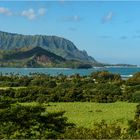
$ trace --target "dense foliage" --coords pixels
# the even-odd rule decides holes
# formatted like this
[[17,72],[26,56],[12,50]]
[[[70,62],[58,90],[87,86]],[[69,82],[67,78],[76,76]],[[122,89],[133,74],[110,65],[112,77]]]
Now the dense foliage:
[[121,138],[124,134],[120,131],[122,131],[121,127],[117,124],[107,124],[104,120],[99,123],[94,124],[95,126],[94,125],[93,129],[86,128],[82,127],[78,128],[71,128],[66,130],[64,134],[60,134],[62,135],[60,137],[63,139],[113,139],[111,138],[116,139]]
[[33,138],[31,139],[37,138],[42,139],[50,138],[54,138],[58,137],[61,133],[64,133],[66,127],[71,126],[73,126],[73,124],[67,123],[67,118],[65,117],[63,117],[64,112],[52,113],[48,113],[45,111],[45,107],[39,104],[35,106],[25,106],[21,105],[18,103],[14,104],[9,101],[4,100],[4,102],[3,103],[1,99],[0,112],[0,139],[6,138],[7,139],[17,139],[25,138],[23,139]]
[[[100,72],[95,72],[88,76],[81,76],[77,74],[76,75],[68,76],[63,75],[53,76],[42,74],[32,74],[28,76],[14,75],[13,74],[7,75],[0,75],[0,139],[6,138],[7,139],[32,138],[45,139],[49,138],[54,139],[58,138],[63,139],[109,139],[113,138],[117,139],[122,138],[140,138],[140,105],[137,106],[136,113],[134,120],[129,121],[128,128],[124,129],[118,124],[108,124],[103,121],[99,123],[95,124],[94,128],[90,128],[77,127],[74,125],[67,122],[67,118],[63,117],[64,112],[48,113],[45,108],[41,103],[52,102],[74,102],[78,101],[85,102],[90,101],[88,102],[110,103],[118,101],[140,102],[140,74],[138,73],[131,78],[127,80],[122,80],[120,75],[110,73],[106,71],[102,71]],[[32,101],[39,103],[35,106],[23,105],[22,102],[34,102]]]
[[[64,102],[85,101],[100,102],[104,103],[113,102],[124,99],[124,96],[120,86],[121,81],[122,81],[120,77],[118,75],[114,74],[107,73],[105,76],[105,78],[107,74],[109,75],[107,76],[112,78],[113,75],[115,77],[114,82],[110,83],[110,78],[108,79],[101,79],[103,80],[99,81],[98,77],[95,82],[95,73],[90,76],[86,76],[74,75],[69,77],[62,75],[56,76],[58,77],[53,77],[48,75],[40,74],[36,75],[24,76],[15,75],[7,76],[1,76],[0,79],[0,86],[5,87],[3,86],[10,87],[11,87],[11,89],[1,89],[0,95],[4,97],[8,97],[16,99],[21,102],[30,102],[34,101],[41,102]],[[20,87],[18,88],[12,88],[13,87]],[[106,72],[99,72],[101,73],[105,73]]]
[[119,101],[140,102],[140,84],[133,84],[137,82],[136,81],[135,76],[125,81],[121,79],[120,75],[116,74],[113,74],[106,71],[100,71],[102,72],[97,72],[93,73],[89,76],[81,76],[77,74],[76,75],[68,76],[63,75],[53,76],[42,74],[31,74],[30,76],[10,75],[1,75],[0,78],[0,86],[3,87],[10,87],[8,88],[1,88],[0,91],[0,95],[3,97],[9,97],[17,100],[21,102],[30,102],[34,101],[41,102],[69,102],[80,101],[84,102],[86,101],[103,103],[107,103]]

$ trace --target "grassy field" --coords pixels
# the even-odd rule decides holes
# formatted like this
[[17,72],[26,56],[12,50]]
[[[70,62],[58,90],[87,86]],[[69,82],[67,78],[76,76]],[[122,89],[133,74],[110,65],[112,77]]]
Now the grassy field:
[[117,122],[124,127],[127,127],[127,121],[134,118],[134,115],[136,107],[137,104],[135,103],[118,102],[114,103],[106,103],[108,104],[102,103],[98,103],[80,102],[75,102],[71,103],[48,103],[51,105],[46,107],[49,112],[62,111],[66,111],[65,116],[68,117],[69,122],[73,122],[74,123],[78,126],[81,126],[89,128],[93,127],[93,126],[95,122],[99,122],[102,120],[104,120],[108,122],[109,123]]
[[[74,123],[78,126],[90,128],[94,127],[94,123],[99,122],[104,119],[107,123],[111,123],[115,122],[119,123],[122,127],[127,127],[127,123],[129,119],[130,120],[134,118],[135,111],[137,103],[118,102],[114,103],[99,103],[81,102],[62,102],[58,103],[49,103],[49,107],[48,104],[45,104],[47,112],[67,111],[65,113],[65,115],[68,119],[68,121]],[[23,103],[21,104],[27,105],[31,105],[33,106],[37,104],[36,102],[31,102],[33,103]]]

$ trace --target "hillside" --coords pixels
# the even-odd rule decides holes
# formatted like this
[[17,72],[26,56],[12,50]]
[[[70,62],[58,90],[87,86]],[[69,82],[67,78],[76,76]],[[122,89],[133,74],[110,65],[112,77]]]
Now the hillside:
[[26,49],[28,48],[17,49],[6,51],[0,51],[1,56],[0,59],[0,67],[60,67],[77,68],[89,68],[93,66],[89,63],[84,63],[80,61],[76,60],[66,60],[66,59],[51,52],[47,51],[47,50],[40,47],[35,47]]
[[77,48],[76,47],[72,42],[66,39],[59,37],[55,36],[37,35],[25,35],[9,33],[0,31],[0,49],[3,50],[10,50],[18,48],[30,47],[34,47],[38,46],[43,48],[57,55],[61,56],[66,59],[71,60],[71,59],[76,60],[81,60],[85,62],[88,62],[97,63],[97,62],[93,57],[89,56],[88,55],[86,51],[82,51]]

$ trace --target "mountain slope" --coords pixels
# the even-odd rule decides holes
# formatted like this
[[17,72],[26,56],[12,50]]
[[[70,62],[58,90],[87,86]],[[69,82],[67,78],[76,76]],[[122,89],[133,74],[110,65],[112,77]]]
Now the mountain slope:
[[13,50],[7,51],[0,51],[1,56],[0,59],[0,67],[57,67],[76,68],[80,68],[84,67],[85,68],[89,68],[93,66],[89,63],[84,63],[77,60],[67,60],[62,57],[48,51],[47,50],[40,47],[35,47],[33,48],[25,48]]
[[64,58],[71,60],[71,59],[76,60],[81,60],[87,62],[97,63],[97,61],[95,59],[88,55],[86,51],[82,51],[78,50],[74,44],[70,41],[66,39],[59,37],[55,36],[37,35],[27,35],[15,34],[11,33],[3,32],[0,31],[0,49],[3,50],[11,50],[17,48],[30,47],[34,47],[38,46],[44,48],[49,51],[56,54],[57,55],[61,56]]
[[17,50],[9,51],[9,53],[4,55],[3,58],[3,59],[8,60],[15,59],[13,60],[24,59],[29,58],[34,56],[35,57],[46,56],[52,61],[59,61],[57,62],[65,61],[65,59],[60,56],[59,56],[44,49],[40,47],[34,47],[34,48],[27,50],[21,51],[23,50]]

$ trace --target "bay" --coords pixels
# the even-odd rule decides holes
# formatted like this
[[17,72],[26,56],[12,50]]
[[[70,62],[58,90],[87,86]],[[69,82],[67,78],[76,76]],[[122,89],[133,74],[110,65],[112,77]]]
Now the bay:
[[70,75],[79,74],[83,76],[85,75],[89,75],[93,72],[98,71],[106,70],[113,73],[117,73],[121,75],[123,77],[131,77],[134,73],[139,72],[140,72],[140,68],[138,67],[109,67],[105,68],[100,68],[84,69],[77,69],[61,68],[0,68],[0,73],[5,74],[10,74],[10,73],[14,74],[25,75],[29,75],[31,73],[41,73],[48,74],[54,76],[56,76],[60,74],[66,75]]

